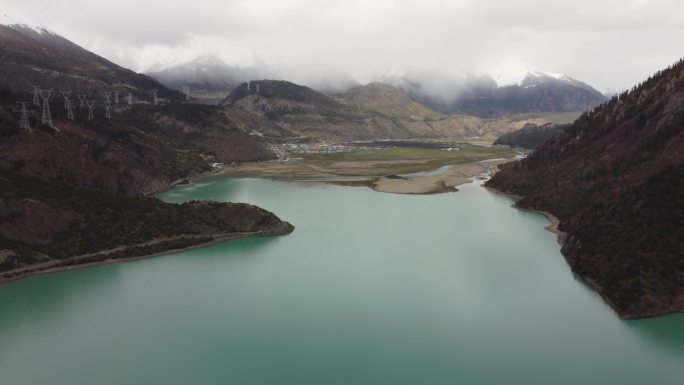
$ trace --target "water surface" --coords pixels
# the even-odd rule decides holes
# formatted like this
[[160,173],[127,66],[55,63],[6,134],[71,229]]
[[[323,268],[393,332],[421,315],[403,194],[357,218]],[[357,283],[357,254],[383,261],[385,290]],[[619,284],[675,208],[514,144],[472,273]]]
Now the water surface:
[[592,292],[574,277],[559,252],[556,236],[542,229],[548,224],[542,215],[510,209],[511,201],[472,184],[456,193],[426,196],[383,194],[363,188],[300,185],[263,180],[218,178],[167,192],[162,198],[175,202],[199,199],[252,202],[273,211],[296,226],[295,232],[285,237],[245,239],[157,258],[32,277],[0,286],[0,381],[3,385],[56,384],[72,385],[157,384],[321,385],[406,384],[681,384],[684,377],[684,315],[676,315],[640,321],[623,322]]

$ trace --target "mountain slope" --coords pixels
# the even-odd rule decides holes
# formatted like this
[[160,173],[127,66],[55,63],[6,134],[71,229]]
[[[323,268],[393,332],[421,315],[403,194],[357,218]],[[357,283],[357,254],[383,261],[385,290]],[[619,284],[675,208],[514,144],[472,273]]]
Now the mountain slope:
[[528,149],[535,149],[547,140],[557,133],[562,131],[567,125],[561,125],[548,123],[543,125],[527,124],[521,129],[502,135],[495,140],[493,144],[496,145],[507,145],[511,147],[516,147]]
[[46,29],[38,29],[23,25],[0,25],[0,88],[18,92],[31,92],[34,85],[44,89],[52,89],[55,96],[61,91],[70,90],[74,93],[83,93],[92,96],[100,96],[104,90],[119,91],[122,97],[130,92],[137,100],[152,101],[152,90],[157,89],[158,97],[170,100],[181,100],[183,94],[171,90],[151,78],[121,67],[101,57]]
[[[199,203],[181,206],[141,197],[169,187],[177,180],[212,171],[211,163],[271,159],[275,155],[264,143],[240,129],[219,107],[180,102],[182,94],[168,89],[153,79],[120,67],[45,29],[0,25],[0,208],[0,280],[67,266],[148,255],[242,235],[285,234],[293,228],[270,213],[249,205]],[[54,90],[48,103],[33,104],[32,84]],[[17,102],[27,102],[27,118],[30,128],[21,127]],[[80,105],[76,92],[94,101],[93,116],[89,118],[88,107]],[[64,90],[71,91],[73,117],[68,114],[67,104],[59,93]],[[42,110],[49,105],[53,125],[42,124]],[[122,96],[132,93],[131,104],[121,100],[117,103],[114,90]],[[158,103],[153,102],[155,88],[159,97]],[[110,93],[108,106],[105,93]]]
[[341,103],[330,97],[306,87],[285,81],[260,80],[244,83],[233,90],[225,100],[224,105],[240,108],[269,120],[297,135],[322,140],[362,140],[380,138],[409,138],[411,133],[388,117],[365,111]]
[[569,234],[562,250],[573,270],[580,275],[602,295],[623,318],[635,318],[684,311],[684,60],[660,72],[629,92],[613,99],[581,117],[561,134],[553,137],[526,159],[505,166],[486,184],[490,187],[524,197],[517,203],[519,207],[549,211],[560,219],[560,229]]
[[444,117],[444,115],[430,109],[413,100],[406,94],[402,91],[387,84],[377,82],[361,86],[354,87],[335,99],[348,105],[374,112],[390,117],[411,120],[436,120]]
[[[0,54],[2,71],[0,77],[0,135],[0,169],[27,175],[64,180],[72,184],[116,194],[137,195],[154,191],[182,177],[211,170],[210,162],[250,161],[272,159],[275,155],[256,138],[245,133],[216,107],[180,103],[183,94],[168,89],[153,79],[120,67],[45,29],[0,25]],[[54,89],[49,103],[55,130],[40,124],[42,107],[32,105],[32,85]],[[28,101],[28,119],[33,130],[20,130],[15,102]],[[94,101],[94,119],[88,119],[88,108],[80,103],[75,93],[81,93]],[[74,119],[68,119],[61,91],[71,91]],[[110,92],[112,119],[105,119],[104,92]],[[154,106],[152,92],[156,89],[161,102]],[[128,91],[134,95],[130,105],[123,100]],[[121,100],[117,104],[112,91],[119,91]]]

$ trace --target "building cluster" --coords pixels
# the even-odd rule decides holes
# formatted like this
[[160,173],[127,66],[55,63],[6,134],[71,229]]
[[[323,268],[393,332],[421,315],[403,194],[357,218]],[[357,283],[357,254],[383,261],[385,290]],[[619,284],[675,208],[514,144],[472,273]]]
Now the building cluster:
[[280,157],[287,156],[287,154],[324,154],[347,152],[354,150],[354,147],[342,145],[334,143],[324,142],[318,143],[284,143],[272,146],[272,150]]

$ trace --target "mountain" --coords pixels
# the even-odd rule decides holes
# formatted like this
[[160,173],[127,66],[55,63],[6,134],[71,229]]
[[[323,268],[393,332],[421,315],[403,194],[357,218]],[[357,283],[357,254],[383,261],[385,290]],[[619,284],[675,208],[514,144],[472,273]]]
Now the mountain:
[[138,74],[115,64],[81,47],[59,35],[45,28],[32,27],[24,24],[8,25],[0,25],[0,88],[17,92],[31,92],[34,85],[44,89],[52,89],[55,95],[64,90],[70,90],[74,99],[76,93],[86,94],[90,97],[100,96],[103,91],[118,91],[122,97],[131,93],[137,101],[153,101],[153,89],[157,89],[158,98],[174,101],[181,100],[182,94],[167,88],[148,76]]
[[466,138],[481,137],[494,139],[500,135],[520,128],[527,123],[545,124],[549,121],[547,117],[531,116],[519,116],[496,119],[483,119],[466,115],[442,115],[412,100],[403,92],[389,85],[376,83],[356,88],[335,98],[330,97],[307,87],[284,81],[261,80],[244,83],[233,90],[223,103],[224,108],[241,109],[269,122],[296,136],[317,140],[345,141],[383,139],[430,138]]
[[637,318],[684,311],[684,171],[684,59],[673,66],[656,74],[630,91],[615,97],[593,110],[582,115],[575,123],[547,141],[526,159],[505,166],[486,184],[491,188],[523,197],[516,204],[522,208],[548,211],[560,219],[559,229],[567,233],[562,250],[571,268],[602,295],[605,300],[624,318]]
[[500,136],[494,141],[493,145],[507,145],[512,148],[515,147],[529,149],[535,149],[554,135],[564,130],[567,125],[562,125],[550,123],[539,125],[528,123],[520,129]]
[[567,112],[584,111],[597,105],[605,100],[604,96],[594,88],[582,82],[561,74],[548,74],[530,68],[510,76],[476,75],[468,74],[452,77],[437,74],[409,73],[389,74],[381,76],[381,81],[393,85],[407,93],[411,98],[441,113],[450,114],[454,113],[472,115],[484,118],[492,118],[518,114],[548,112]]
[[339,102],[328,96],[307,87],[284,81],[261,80],[244,83],[233,90],[224,101],[224,105],[239,108],[266,119],[299,136],[321,140],[345,141],[350,140],[363,140],[379,138],[410,138],[411,133],[388,117],[364,111]]
[[244,68],[235,66],[230,66],[216,56],[209,55],[205,55],[183,64],[146,73],[171,89],[182,90],[184,85],[190,87],[191,96],[202,97],[209,95],[220,94],[224,97],[234,88],[241,83],[253,79],[262,77],[265,75],[263,71],[255,67],[248,67]]
[[411,120],[436,120],[444,117],[444,115],[432,110],[413,100],[404,92],[396,88],[384,83],[375,82],[366,85],[354,87],[336,98],[339,102],[358,108],[382,114],[389,117]]
[[[271,214],[253,207],[228,204],[197,204],[181,206],[164,203],[148,196],[190,176],[211,172],[213,162],[251,161],[273,159],[275,154],[256,137],[245,132],[218,107],[181,102],[182,94],[167,88],[153,79],[118,66],[45,29],[19,25],[0,25],[0,183],[0,279],[75,264],[95,262],[112,258],[127,258],[200,244],[243,234],[287,233],[291,228]],[[47,103],[40,101],[34,106],[33,84],[53,91]],[[94,103],[92,119],[88,107],[80,104],[77,94],[81,94]],[[22,114],[17,102],[25,103],[28,128],[20,126]],[[51,124],[42,124],[44,107],[50,107]],[[61,91],[70,91],[70,109]],[[237,226],[249,220],[255,226]],[[151,224],[164,222],[163,230]],[[122,98],[117,103],[115,91]],[[154,89],[159,97],[155,104]]]

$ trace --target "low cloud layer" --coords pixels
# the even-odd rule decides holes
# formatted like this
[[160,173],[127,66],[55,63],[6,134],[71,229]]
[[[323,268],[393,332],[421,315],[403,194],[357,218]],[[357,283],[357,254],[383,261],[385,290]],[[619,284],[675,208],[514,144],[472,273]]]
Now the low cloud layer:
[[2,11],[15,19],[35,21],[124,66],[141,71],[156,65],[179,64],[204,54],[214,54],[230,64],[245,66],[256,64],[274,68],[278,76],[303,81],[309,73],[318,78],[327,73],[352,77],[365,83],[387,70],[438,74],[442,76],[458,76],[464,73],[508,73],[512,64],[525,63],[543,71],[564,73],[587,82],[604,91],[615,91],[627,88],[684,55],[678,43],[684,35],[684,8],[679,0],[579,0],[571,1],[549,0],[408,0],[402,1],[368,0],[234,0],[226,1],[122,0],[105,4],[88,0],[33,0],[3,6]]

